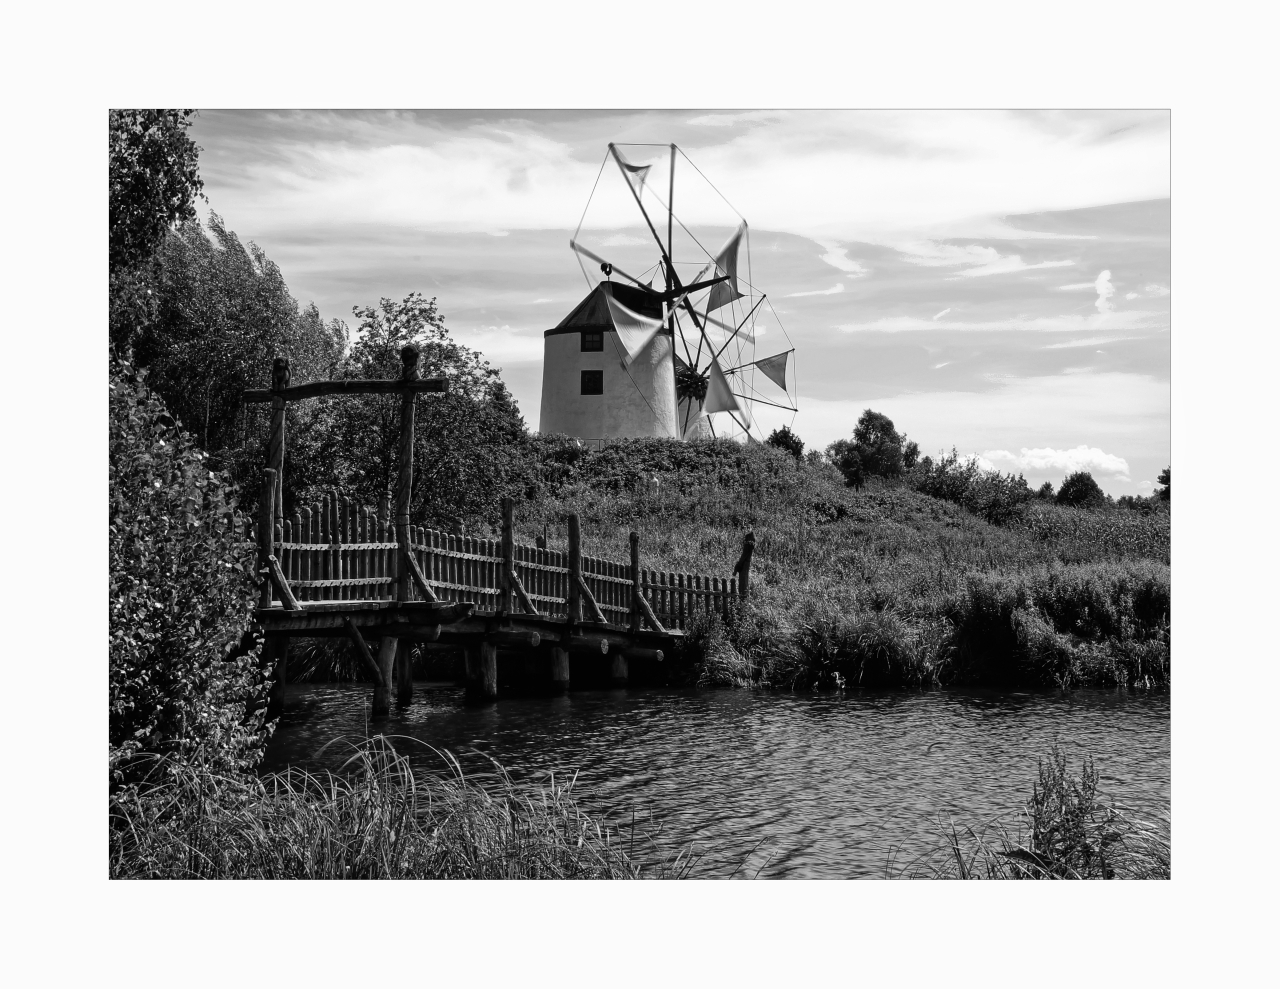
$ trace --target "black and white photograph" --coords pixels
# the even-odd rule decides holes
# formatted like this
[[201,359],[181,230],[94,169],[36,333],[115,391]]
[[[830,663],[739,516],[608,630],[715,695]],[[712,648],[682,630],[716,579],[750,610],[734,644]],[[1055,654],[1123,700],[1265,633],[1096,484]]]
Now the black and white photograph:
[[111,875],[123,878],[612,878],[1165,879],[1170,877],[1170,116],[1168,110],[111,111]]

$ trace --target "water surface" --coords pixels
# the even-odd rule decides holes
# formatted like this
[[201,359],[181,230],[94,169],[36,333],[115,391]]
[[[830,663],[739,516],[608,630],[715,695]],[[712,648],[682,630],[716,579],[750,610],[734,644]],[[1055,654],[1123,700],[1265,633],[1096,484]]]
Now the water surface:
[[[456,687],[418,684],[412,704],[370,724],[367,684],[290,686],[288,706],[268,750],[266,767],[337,768],[343,757],[340,746],[318,751],[337,735],[357,740],[371,733],[409,736],[455,753],[468,773],[492,770],[491,758],[509,769],[517,782],[578,773],[575,791],[617,818],[651,814],[663,822],[663,841],[677,846],[691,842],[702,856],[695,874],[775,877],[858,878],[883,876],[891,852],[900,864],[936,844],[938,818],[974,825],[1003,815],[1012,824],[1036,777],[1037,761],[1057,741],[1077,772],[1084,753],[1094,757],[1103,790],[1121,808],[1148,818],[1168,811],[1170,795],[1170,708],[1168,692],[1085,691],[1014,693],[940,691],[830,694],[757,693],[748,691],[644,690],[580,691],[561,698],[505,698],[488,707],[468,707]],[[404,747],[416,765],[438,773],[443,767],[437,756],[417,746]]]

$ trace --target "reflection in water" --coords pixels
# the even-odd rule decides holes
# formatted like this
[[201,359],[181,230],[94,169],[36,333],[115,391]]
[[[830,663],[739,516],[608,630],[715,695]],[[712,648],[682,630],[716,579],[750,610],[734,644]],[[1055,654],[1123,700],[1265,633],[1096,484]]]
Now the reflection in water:
[[[617,818],[649,815],[663,822],[664,841],[678,846],[692,841],[702,858],[696,875],[752,874],[762,866],[761,877],[869,877],[882,875],[893,847],[901,864],[936,842],[931,826],[940,817],[973,826],[1001,816],[1012,822],[1030,791],[1039,758],[1057,741],[1076,772],[1085,753],[1095,757],[1103,792],[1122,808],[1146,817],[1168,812],[1170,793],[1170,710],[1168,694],[1081,690],[1064,693],[922,692],[805,695],[740,691],[589,691],[558,698],[509,698],[487,707],[465,707],[460,689],[419,685],[412,704],[377,723],[367,719],[367,685],[339,684],[296,688],[269,748],[266,767],[338,768],[342,747],[320,748],[339,735],[358,741],[368,733],[408,736],[454,753],[469,774],[492,771],[491,759],[510,770],[517,782],[579,774],[575,791]],[[442,772],[441,759],[423,747],[406,744],[402,749],[423,770]]]

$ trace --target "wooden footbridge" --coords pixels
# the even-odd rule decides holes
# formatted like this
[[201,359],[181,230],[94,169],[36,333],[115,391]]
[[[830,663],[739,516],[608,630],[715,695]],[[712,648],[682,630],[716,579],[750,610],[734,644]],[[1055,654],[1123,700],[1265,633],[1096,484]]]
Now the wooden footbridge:
[[[276,358],[270,390],[246,390],[245,401],[272,403],[267,469],[255,534],[262,584],[255,617],[264,629],[276,669],[276,703],[287,674],[288,642],[294,637],[349,636],[374,680],[373,714],[389,712],[392,688],[402,703],[412,695],[411,645],[465,651],[468,695],[485,701],[497,698],[500,655],[536,666],[552,691],[569,689],[571,655],[579,662],[606,664],[613,684],[626,684],[632,662],[661,662],[695,614],[729,614],[749,592],[754,537],[749,532],[731,578],[663,572],[641,567],[639,534],[630,532],[630,560],[618,562],[583,554],[578,515],[568,515],[568,553],[518,541],[512,499],[503,499],[500,540],[452,534],[413,525],[408,514],[413,480],[414,406],[418,393],[447,392],[445,378],[418,378],[416,348],[402,349],[401,379],[320,381],[290,386],[288,360]],[[377,506],[359,505],[334,491],[284,517],[282,490],[287,402],[337,394],[399,394],[401,398],[399,461],[396,487]]]

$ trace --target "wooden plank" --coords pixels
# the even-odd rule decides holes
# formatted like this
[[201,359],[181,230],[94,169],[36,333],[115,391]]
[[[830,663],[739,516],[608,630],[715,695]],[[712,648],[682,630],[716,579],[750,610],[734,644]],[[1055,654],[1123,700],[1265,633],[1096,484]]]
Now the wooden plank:
[[280,563],[275,556],[271,555],[268,559],[268,573],[280,595],[283,604],[289,611],[299,611],[303,608],[293,594],[284,576]]
[[[395,509],[396,541],[400,544],[397,555],[398,572],[397,599],[403,601],[411,600],[412,578],[408,568],[410,511],[413,479],[414,427],[415,391],[406,388],[402,390],[398,458],[398,470],[395,488]],[[402,367],[401,381],[406,385],[418,380],[417,364],[419,357],[417,348],[407,344],[401,351]]]
[[501,555],[502,563],[498,578],[499,597],[497,607],[498,614],[503,617],[512,610],[512,595],[515,560],[514,533],[514,500],[509,497],[504,497],[501,502]]
[[429,602],[438,602],[439,598],[427,580],[412,553],[405,555],[406,562],[413,581],[422,597]]
[[[264,471],[263,490],[260,506],[258,525],[258,538],[259,574],[267,568],[269,559],[273,554],[272,540],[274,529],[275,470],[268,468]],[[259,597],[259,608],[269,608],[272,600],[271,592],[272,582],[264,576]]]
[[526,614],[535,615],[540,614],[526,591],[517,574],[513,572],[511,575],[511,580],[513,588]]
[[568,522],[569,560],[569,574],[567,582],[566,604],[569,622],[582,622],[581,593],[582,582],[581,578],[582,566],[580,538],[580,525],[578,513],[569,513]]
[[324,380],[296,385],[276,391],[261,389],[246,389],[243,394],[243,401],[250,404],[268,402],[277,396],[287,402],[332,395],[413,393],[445,393],[449,390],[447,377],[429,377],[408,382],[403,379],[352,379]]

